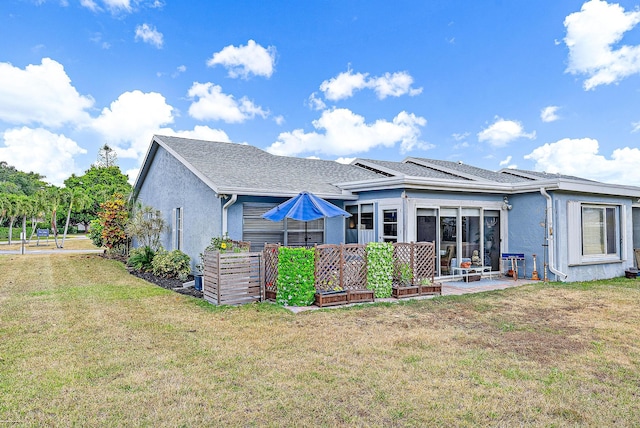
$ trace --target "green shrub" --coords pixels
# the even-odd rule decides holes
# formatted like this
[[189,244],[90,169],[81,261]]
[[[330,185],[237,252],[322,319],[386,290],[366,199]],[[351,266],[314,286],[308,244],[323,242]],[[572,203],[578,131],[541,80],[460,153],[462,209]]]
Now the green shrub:
[[90,239],[91,239],[95,246],[99,247],[103,247],[102,232],[103,228],[100,220],[96,219],[90,222],[90,229],[88,235]]
[[152,271],[153,268],[152,263],[155,255],[155,251],[149,246],[145,246],[130,250],[128,261],[127,259],[127,265],[132,267],[137,270],[141,271],[146,272]]
[[315,254],[313,249],[279,247],[278,264],[277,291],[276,302],[286,306],[308,306],[313,303],[315,292],[314,277],[315,263],[314,265]]
[[154,275],[169,278],[179,278],[182,282],[186,280],[188,275],[191,271],[190,262],[190,257],[186,254],[179,250],[175,250],[168,252],[164,249],[160,249],[153,258],[152,263],[152,271]]
[[375,298],[381,298],[390,297],[392,292],[393,270],[393,247],[392,243],[373,242],[369,242],[366,247],[367,261],[367,288],[374,291]]

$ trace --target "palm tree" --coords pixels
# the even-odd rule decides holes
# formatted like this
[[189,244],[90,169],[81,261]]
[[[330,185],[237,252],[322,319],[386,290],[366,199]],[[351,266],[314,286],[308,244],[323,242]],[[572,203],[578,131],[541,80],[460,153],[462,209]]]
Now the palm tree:
[[81,210],[85,208],[91,204],[92,200],[80,189],[70,189],[66,191],[66,195],[69,200],[69,206],[66,221],[65,227],[63,235],[61,247],[64,247],[64,244],[66,237],[70,220],[70,216],[75,203],[77,209]]
[[0,194],[0,225],[1,227],[4,222],[4,221],[8,204],[9,203],[6,194]]
[[38,222],[46,217],[46,213],[48,209],[47,195],[44,189],[39,189],[32,197],[33,201],[32,220],[32,229],[31,234],[28,240],[30,242],[36,232]]
[[47,201],[47,205],[51,212],[51,227],[55,242],[56,248],[61,248],[58,242],[57,236],[58,232],[57,227],[57,210],[61,203],[63,198],[63,196],[60,188],[53,186],[49,186],[46,190]]
[[11,245],[12,243],[12,233],[13,225],[15,221],[18,217],[22,216],[25,211],[28,210],[28,199],[26,196],[13,194],[9,194],[7,198],[8,204],[6,210],[6,214],[9,218],[9,223],[8,244]]

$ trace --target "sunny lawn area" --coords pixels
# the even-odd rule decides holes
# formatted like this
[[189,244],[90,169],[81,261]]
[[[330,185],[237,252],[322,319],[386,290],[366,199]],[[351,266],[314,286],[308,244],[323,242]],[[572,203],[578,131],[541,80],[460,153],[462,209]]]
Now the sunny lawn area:
[[532,285],[478,295],[308,312],[296,315],[270,304],[217,308],[193,298],[170,292],[128,275],[122,264],[94,255],[0,256],[0,426],[124,426],[409,426],[542,425],[637,426],[640,415],[640,281],[627,279],[568,285]]

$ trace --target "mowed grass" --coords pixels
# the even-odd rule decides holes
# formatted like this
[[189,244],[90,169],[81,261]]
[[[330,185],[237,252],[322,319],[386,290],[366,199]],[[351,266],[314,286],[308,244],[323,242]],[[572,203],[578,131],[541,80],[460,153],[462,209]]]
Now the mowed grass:
[[201,301],[165,290],[128,275],[122,264],[93,255],[58,255],[0,256],[0,426],[395,426],[539,425],[638,426],[640,418],[640,281],[623,279],[568,285],[532,285],[476,295],[308,312],[296,315],[269,303],[216,308]]
[[[81,235],[66,236],[67,237],[64,243],[64,250],[79,250],[98,249],[88,237]],[[45,250],[58,251],[62,252],[62,249],[57,249],[55,245],[55,240],[51,236],[47,241],[47,238],[41,238],[39,242],[35,236],[31,241],[25,243],[25,252],[29,252]],[[20,239],[16,240],[13,240],[10,246],[7,241],[0,242],[0,251],[6,251],[11,250],[16,251],[20,251],[22,246]],[[62,245],[62,236],[60,235],[57,242]]]

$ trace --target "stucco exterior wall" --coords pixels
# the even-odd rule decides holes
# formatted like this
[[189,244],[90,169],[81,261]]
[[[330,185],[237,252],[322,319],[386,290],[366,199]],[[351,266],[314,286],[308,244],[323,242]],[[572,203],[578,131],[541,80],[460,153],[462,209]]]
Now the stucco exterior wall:
[[[631,203],[629,199],[602,196],[593,196],[582,194],[574,194],[555,192],[552,193],[556,240],[556,263],[557,269],[566,274],[568,282],[597,280],[623,276],[625,269],[633,265],[633,224]],[[624,217],[620,222],[622,236],[621,253],[621,260],[613,262],[576,265],[570,265],[568,248],[567,243],[569,239],[574,239],[569,232],[568,211],[567,213],[568,201],[578,201],[582,202],[619,204],[624,207],[622,211]]]
[[[222,203],[213,190],[205,184],[174,157],[160,146],[157,151],[138,195],[138,201],[151,206],[161,211],[168,226],[172,228],[174,223],[173,218],[175,208],[181,207],[183,212],[183,246],[181,250],[192,258],[192,268],[198,260],[199,255],[209,243],[212,237],[221,235],[221,211]],[[173,231],[169,230],[162,235],[162,245],[168,250],[173,250],[174,246],[172,241]]]
[[633,245],[634,249],[640,249],[640,207],[635,207],[632,209],[633,229]]
[[[533,254],[537,255],[537,270],[539,277],[543,278],[543,267],[546,249],[543,245],[545,241],[545,221],[546,199],[539,193],[508,195],[509,204],[513,206],[511,210],[502,210],[501,215],[507,217],[508,226],[507,241],[504,246],[504,253],[521,253],[525,254],[526,277],[530,278],[533,272]],[[522,265],[518,265],[521,270]]]

